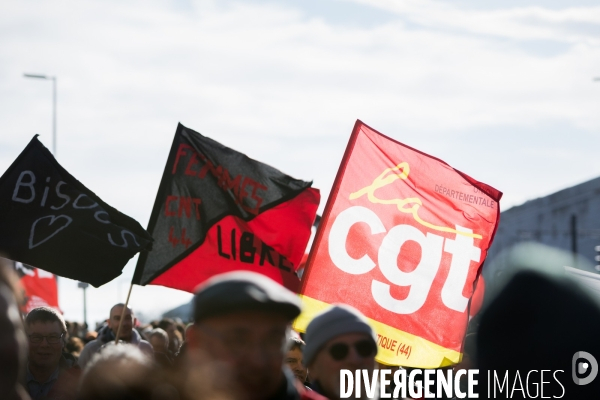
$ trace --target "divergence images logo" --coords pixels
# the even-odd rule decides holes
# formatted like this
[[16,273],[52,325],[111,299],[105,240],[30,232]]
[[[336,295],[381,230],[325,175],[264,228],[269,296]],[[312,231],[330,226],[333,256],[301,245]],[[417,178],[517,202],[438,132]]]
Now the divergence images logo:
[[[572,359],[572,377],[575,384],[580,385],[586,385],[592,382],[596,377],[598,373],[598,364],[596,359],[589,353],[584,351],[580,351],[575,353]],[[587,377],[579,377],[584,375],[588,373]]]

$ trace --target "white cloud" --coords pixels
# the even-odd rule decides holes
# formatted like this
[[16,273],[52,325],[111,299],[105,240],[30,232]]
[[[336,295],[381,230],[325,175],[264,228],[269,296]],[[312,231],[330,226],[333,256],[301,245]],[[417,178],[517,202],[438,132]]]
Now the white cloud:
[[[552,10],[539,7],[501,8],[486,11],[462,8],[435,1],[410,1],[356,0],[366,8],[376,7],[393,16],[380,23],[358,24],[332,23],[325,14],[284,3],[257,2],[195,1],[187,8],[160,1],[3,2],[0,22],[0,170],[6,169],[36,131],[50,147],[51,108],[50,82],[27,80],[21,76],[26,71],[58,75],[58,159],[68,170],[110,204],[146,225],[177,121],[302,179],[314,179],[326,199],[354,121],[358,118],[386,134],[440,158],[505,192],[505,207],[593,177],[598,171],[594,148],[598,148],[600,83],[593,84],[592,77],[600,75],[599,7],[576,7]],[[151,302],[162,296],[178,296],[164,289],[137,288],[134,293],[142,310],[154,310],[168,304]],[[90,303],[101,303],[103,296],[116,297],[115,282]],[[349,2],[327,2],[335,13],[342,16]],[[130,265],[124,274],[126,281],[133,271]],[[556,170],[557,159],[564,167]]]
[[[411,0],[405,1],[383,0],[347,0],[392,12],[398,15],[428,28],[439,29],[451,29],[457,32],[462,32],[480,35],[489,35],[520,40],[545,39],[575,43],[586,42],[592,45],[598,45],[600,41],[597,35],[597,30],[600,25],[600,7],[577,7],[572,5],[570,8],[554,10],[536,6],[524,6],[501,9],[481,10],[467,9],[455,6],[439,0]],[[596,28],[595,32],[585,32],[585,27],[581,24],[588,24],[587,28]],[[494,4],[501,6],[501,1]]]

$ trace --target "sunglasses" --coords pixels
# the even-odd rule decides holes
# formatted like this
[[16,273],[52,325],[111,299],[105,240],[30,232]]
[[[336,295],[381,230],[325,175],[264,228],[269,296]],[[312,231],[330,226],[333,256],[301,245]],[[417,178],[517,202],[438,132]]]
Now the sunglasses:
[[[375,355],[377,351],[376,346],[372,341],[366,339],[357,342],[352,345],[356,351],[358,355],[362,358],[366,358]],[[348,355],[350,350],[350,346],[346,343],[337,343],[332,345],[329,349],[329,353],[334,360],[339,361],[345,359]]]

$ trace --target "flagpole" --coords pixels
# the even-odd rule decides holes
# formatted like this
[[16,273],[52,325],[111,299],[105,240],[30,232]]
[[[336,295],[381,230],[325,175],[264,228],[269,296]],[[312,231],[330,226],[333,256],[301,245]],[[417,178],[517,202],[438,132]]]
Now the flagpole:
[[123,321],[128,308],[128,305],[131,293],[133,287],[133,283],[131,283],[128,293],[127,297],[121,317],[119,323],[117,331],[115,338],[115,343],[119,343],[119,337]]

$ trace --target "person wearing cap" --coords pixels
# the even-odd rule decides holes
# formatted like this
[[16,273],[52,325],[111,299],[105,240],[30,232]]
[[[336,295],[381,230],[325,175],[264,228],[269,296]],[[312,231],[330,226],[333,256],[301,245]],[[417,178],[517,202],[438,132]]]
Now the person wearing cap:
[[304,388],[294,377],[290,370],[283,365],[285,346],[290,324],[300,313],[300,300],[296,295],[264,275],[246,271],[236,271],[218,275],[210,279],[201,286],[194,297],[194,322],[187,332],[187,343],[188,361],[195,367],[201,368],[201,364],[217,365],[224,370],[217,377],[229,376],[231,385],[229,389],[233,392],[234,397],[247,400],[278,399],[323,399],[319,395]]
[[[352,371],[359,369],[369,371],[370,376],[375,367],[375,357],[377,353],[376,337],[374,332],[367,322],[365,317],[357,310],[347,305],[334,305],[316,316],[307,327],[305,337],[304,359],[310,373],[311,385],[314,390],[332,400],[340,399],[340,370],[345,369]],[[365,395],[364,388],[360,392]]]

